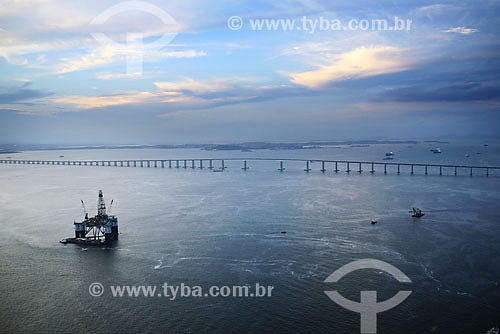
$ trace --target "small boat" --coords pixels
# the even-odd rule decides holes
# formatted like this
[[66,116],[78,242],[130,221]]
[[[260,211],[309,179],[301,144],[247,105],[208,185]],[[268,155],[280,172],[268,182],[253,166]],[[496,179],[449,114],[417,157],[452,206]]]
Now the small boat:
[[492,328],[485,333],[487,334],[499,334],[500,330],[500,328],[496,327],[494,327]]
[[213,172],[222,172],[225,170],[221,168],[222,169],[214,169]]
[[390,152],[385,153],[385,156],[390,157],[388,156],[393,156],[394,154],[392,151]]
[[440,149],[441,148],[436,148],[429,150],[434,153],[442,153]]
[[377,220],[372,219],[371,222],[372,225],[377,224]]
[[488,145],[486,142],[483,146],[487,147]]
[[422,211],[418,208],[412,208],[412,217],[418,218],[424,216],[424,212],[423,214]]

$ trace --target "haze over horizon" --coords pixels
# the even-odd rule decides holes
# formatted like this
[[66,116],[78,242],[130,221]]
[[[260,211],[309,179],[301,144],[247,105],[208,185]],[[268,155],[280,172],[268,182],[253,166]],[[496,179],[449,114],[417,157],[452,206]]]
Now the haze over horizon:
[[[360,1],[326,4],[312,0],[294,0],[281,3],[270,1],[218,1],[207,8],[205,2],[197,0],[164,2],[134,2],[142,6],[154,5],[173,19],[167,26],[154,14],[138,10],[117,13],[100,25],[94,24],[96,19],[110,7],[124,3],[119,1],[14,1],[0,10],[0,143],[85,145],[108,144],[238,143],[249,141],[272,141],[276,142],[382,138],[500,138],[500,91],[499,87],[500,3],[489,1],[407,1],[396,5],[393,1],[383,0],[368,5]],[[299,24],[304,17],[310,20],[386,19],[390,24],[395,17],[412,21],[409,31],[333,30],[304,31],[280,29],[255,31],[249,21],[260,18],[296,20]],[[165,34],[174,38],[158,49],[143,55],[141,72],[130,72],[127,66],[130,56],[98,41],[93,36],[98,31],[123,45],[142,37],[144,45],[151,44]],[[244,27],[233,30],[228,25],[231,16],[240,16]]]

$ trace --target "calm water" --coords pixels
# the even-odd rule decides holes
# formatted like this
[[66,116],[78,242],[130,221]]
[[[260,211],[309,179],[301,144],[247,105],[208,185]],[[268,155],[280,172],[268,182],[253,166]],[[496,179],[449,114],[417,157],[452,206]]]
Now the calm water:
[[[413,290],[412,296],[395,308],[378,315],[378,333],[481,333],[500,323],[500,176],[469,178],[467,170],[458,176],[418,175],[400,174],[319,173],[319,164],[313,164],[313,172],[304,174],[302,164],[288,164],[286,173],[276,172],[277,163],[252,162],[250,171],[241,172],[239,162],[229,162],[226,173],[212,173],[207,170],[23,165],[0,165],[0,332],[105,332],[109,333],[166,332],[262,332],[359,333],[359,314],[343,309],[328,298],[323,291],[336,289],[347,298],[359,300],[359,290],[378,290],[379,301],[389,298],[400,290]],[[500,146],[493,144],[487,147],[477,144],[440,144],[443,155],[429,153],[430,144],[412,145],[381,145],[359,148],[329,148],[299,151],[211,152],[196,150],[91,150],[27,152],[8,155],[14,158],[60,159],[161,159],[225,157],[280,157],[381,160],[385,151],[394,151],[396,161],[500,165]],[[174,284],[199,285],[207,289],[213,285],[271,285],[275,287],[271,298],[178,298],[134,297],[112,298],[108,289],[102,297],[89,296],[88,287],[94,281],[105,285],[151,285]],[[86,251],[75,245],[59,245],[58,240],[73,235],[73,219],[82,219],[80,199],[84,200],[90,213],[95,214],[98,189],[103,189],[107,202],[114,198],[113,212],[120,220],[120,241],[113,249],[90,248]],[[364,258],[375,258],[393,264],[409,276],[413,283],[403,284],[378,271],[364,270],[350,274],[335,284],[322,282],[334,271],[348,262]],[[407,211],[414,206],[422,208],[426,214],[421,220],[413,220]],[[380,222],[376,225],[369,224],[374,217]]]

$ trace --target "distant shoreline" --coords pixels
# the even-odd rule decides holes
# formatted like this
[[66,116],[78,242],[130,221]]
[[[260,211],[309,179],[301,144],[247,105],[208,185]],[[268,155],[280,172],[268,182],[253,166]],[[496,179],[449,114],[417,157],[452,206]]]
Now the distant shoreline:
[[18,153],[21,151],[41,151],[64,150],[81,150],[104,149],[198,149],[210,151],[239,151],[250,152],[254,150],[291,150],[318,149],[324,146],[334,146],[343,145],[355,147],[365,147],[369,145],[386,144],[402,144],[435,143],[440,143],[444,144],[449,142],[437,141],[394,140],[355,140],[351,141],[332,141],[310,142],[248,142],[233,144],[190,144],[168,145],[108,145],[68,146],[42,145],[16,145],[17,151],[7,150],[13,145],[6,145],[6,151],[0,151],[0,154],[11,153]]

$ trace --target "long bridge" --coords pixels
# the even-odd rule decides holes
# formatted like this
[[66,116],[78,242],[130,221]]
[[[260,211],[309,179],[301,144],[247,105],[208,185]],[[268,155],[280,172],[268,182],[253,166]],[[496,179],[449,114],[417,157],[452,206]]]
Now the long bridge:
[[31,160],[9,159],[0,159],[0,164],[25,164],[48,165],[96,166],[123,167],[170,168],[198,168],[200,169],[207,168],[214,171],[223,171],[228,168],[225,164],[226,161],[237,161],[241,163],[241,169],[247,171],[250,167],[248,162],[255,161],[262,161],[275,162],[277,165],[277,170],[283,172],[286,170],[285,163],[299,163],[300,162],[304,164],[304,171],[308,173],[313,170],[311,164],[320,162],[321,166],[320,172],[324,173],[330,171],[337,173],[342,171],[348,173],[353,172],[363,173],[366,166],[369,173],[374,173],[381,170],[385,175],[390,171],[395,171],[398,175],[403,171],[413,174],[418,170],[427,175],[432,172],[436,174],[439,170],[439,175],[443,175],[443,170],[453,170],[453,175],[457,176],[459,171],[465,171],[469,176],[478,175],[482,175],[489,176],[491,170],[500,170],[500,167],[494,166],[459,165],[391,162],[357,161],[312,159],[276,158],[207,158],[205,159],[151,159],[129,160]]

